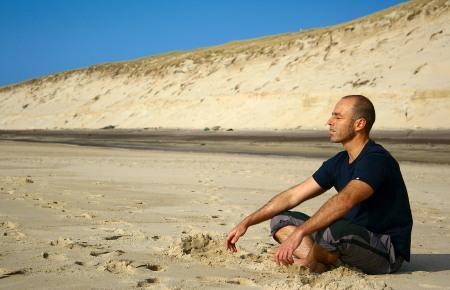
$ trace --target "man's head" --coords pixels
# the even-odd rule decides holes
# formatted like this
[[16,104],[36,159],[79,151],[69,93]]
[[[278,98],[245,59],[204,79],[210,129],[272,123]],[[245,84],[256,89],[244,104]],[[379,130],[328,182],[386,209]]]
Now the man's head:
[[329,120],[327,122],[330,127],[330,139],[332,142],[339,143],[348,141],[358,134],[368,136],[375,120],[375,111],[373,105],[369,99],[361,95],[349,95],[342,98],[336,105]]

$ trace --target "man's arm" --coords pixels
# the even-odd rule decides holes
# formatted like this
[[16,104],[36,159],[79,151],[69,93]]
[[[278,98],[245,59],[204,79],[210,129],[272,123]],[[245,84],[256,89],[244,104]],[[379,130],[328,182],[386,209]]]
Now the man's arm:
[[342,191],[333,196],[323,204],[321,208],[309,219],[303,224],[297,227],[297,228],[281,245],[278,249],[275,255],[276,262],[279,264],[292,264],[293,262],[292,254],[301,242],[304,237],[324,228],[328,226],[333,222],[342,217],[347,213],[357,204],[371,196],[374,191],[367,183],[357,180],[351,180]]
[[305,201],[323,193],[324,191],[314,179],[311,177],[303,182],[285,191],[278,194],[262,207],[245,218],[228,234],[226,242],[227,248],[233,252],[237,251],[235,244],[241,236],[245,234],[246,230],[251,226],[267,220],[279,213],[294,207]]

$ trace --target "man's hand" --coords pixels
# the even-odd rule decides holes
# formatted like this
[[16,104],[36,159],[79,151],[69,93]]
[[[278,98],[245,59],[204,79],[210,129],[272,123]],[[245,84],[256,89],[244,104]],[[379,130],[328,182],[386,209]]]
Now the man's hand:
[[296,230],[284,241],[281,244],[278,248],[274,255],[274,259],[277,264],[280,265],[290,265],[294,263],[293,254],[293,253],[298,247],[302,241],[304,236],[302,232],[297,230]]
[[235,245],[240,237],[244,235],[246,232],[248,227],[245,225],[241,223],[240,223],[232,230],[230,232],[227,237],[226,244],[227,249],[233,252],[237,252],[237,249]]

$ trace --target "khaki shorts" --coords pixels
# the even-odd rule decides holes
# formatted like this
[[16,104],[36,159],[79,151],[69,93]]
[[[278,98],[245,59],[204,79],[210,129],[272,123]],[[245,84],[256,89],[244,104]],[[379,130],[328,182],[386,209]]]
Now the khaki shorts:
[[[316,243],[326,250],[333,252],[337,251],[340,255],[339,259],[343,263],[358,268],[368,274],[383,274],[396,272],[402,264],[404,258],[395,256],[395,251],[389,235],[374,233],[345,219],[341,219],[336,221],[328,227],[321,231],[313,233],[312,237]],[[298,226],[302,224],[311,217],[300,212],[286,211],[272,218],[270,227],[272,236],[281,228],[289,225]]]

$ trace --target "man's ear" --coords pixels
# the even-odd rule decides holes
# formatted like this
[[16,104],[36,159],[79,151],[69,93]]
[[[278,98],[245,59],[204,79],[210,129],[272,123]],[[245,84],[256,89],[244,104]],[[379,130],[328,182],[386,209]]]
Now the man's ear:
[[363,131],[366,126],[367,122],[366,119],[362,118],[358,118],[360,119],[355,120],[354,127],[355,125],[355,131]]

